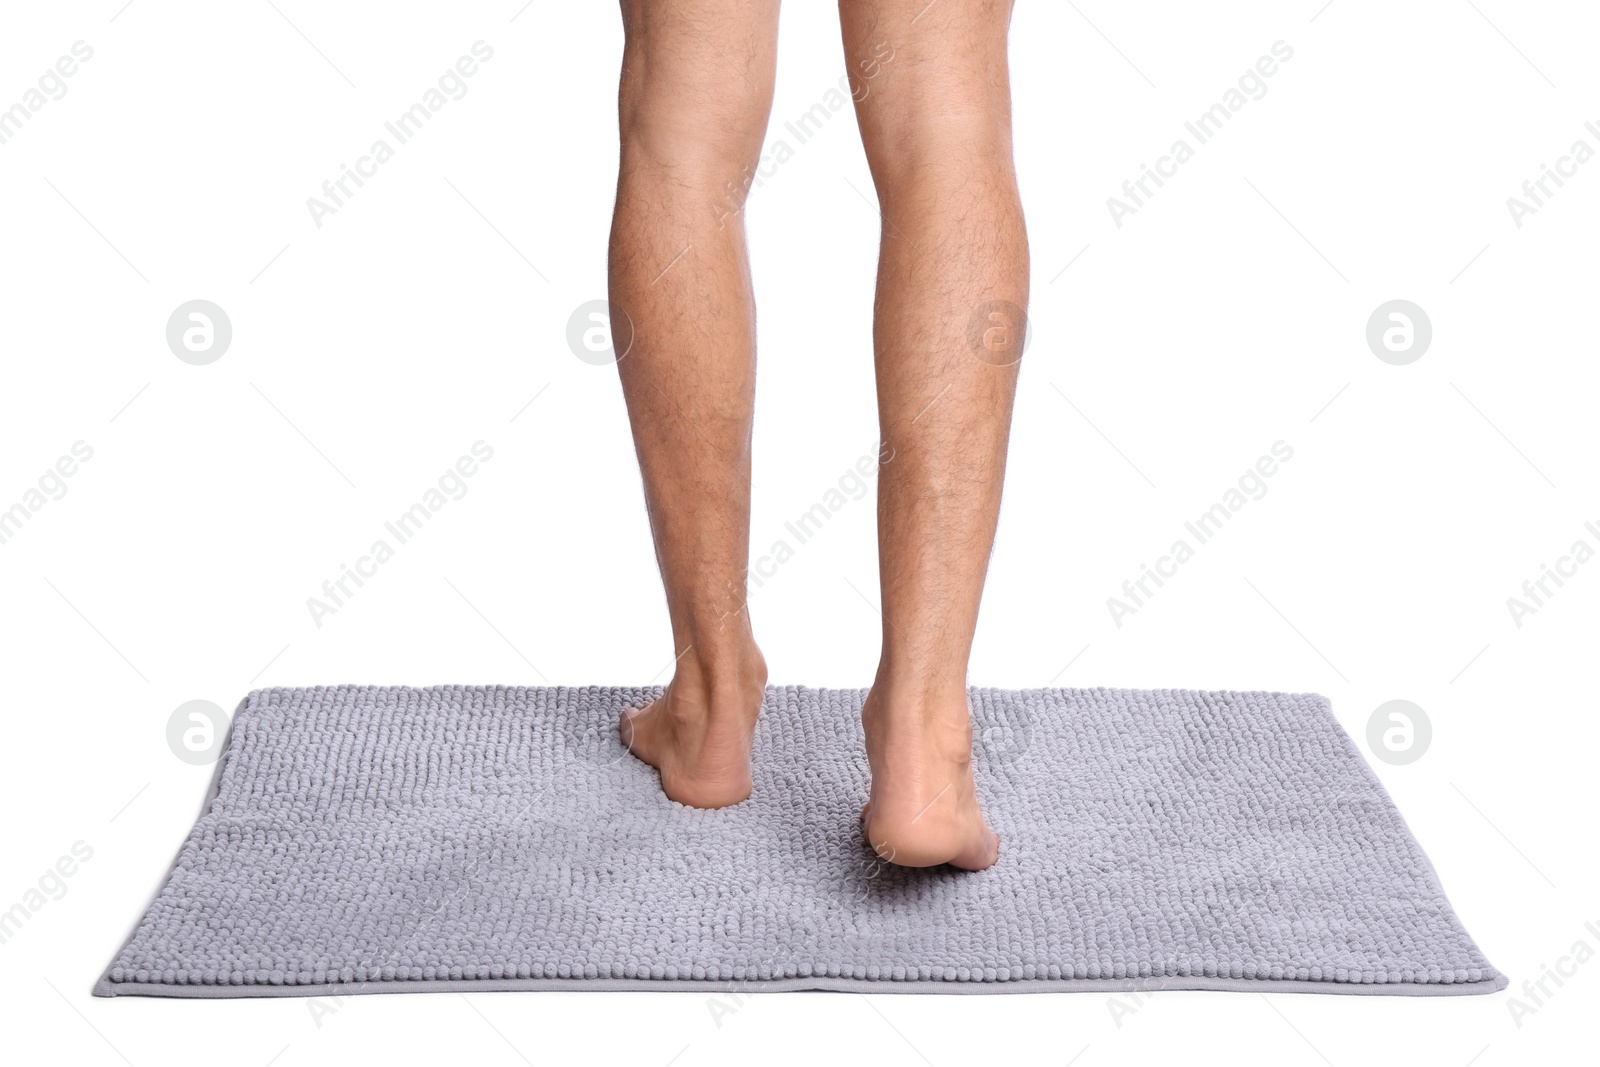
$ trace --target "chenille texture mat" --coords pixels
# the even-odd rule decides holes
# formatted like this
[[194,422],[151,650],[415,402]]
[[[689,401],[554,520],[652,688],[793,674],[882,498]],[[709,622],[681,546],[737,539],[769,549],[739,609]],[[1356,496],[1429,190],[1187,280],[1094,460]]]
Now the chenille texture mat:
[[859,714],[865,691],[770,687],[756,732],[753,797],[730,809],[697,811],[666,799],[654,771],[621,748],[618,713],[658,695],[660,688],[336,687],[256,690],[239,706],[204,809],[152,903],[94,990],[100,996],[247,997],[420,991],[714,989],[969,993],[1199,989],[1424,995],[1490,993],[1507,985],[1459,923],[1424,852],[1321,695],[1100,689],[971,690],[976,778],[985,809],[1002,842],[999,864],[984,872],[888,867],[863,843],[857,819],[869,787]]

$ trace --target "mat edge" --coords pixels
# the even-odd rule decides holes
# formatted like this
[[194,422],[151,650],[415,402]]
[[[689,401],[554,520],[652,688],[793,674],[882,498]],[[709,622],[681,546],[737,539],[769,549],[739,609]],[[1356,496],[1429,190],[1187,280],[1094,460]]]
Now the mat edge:
[[975,994],[1201,991],[1428,997],[1486,995],[1505,989],[1510,981],[1502,974],[1493,979],[1456,983],[1354,983],[1200,977],[1139,982],[1122,979],[1026,979],[1001,982],[903,981],[814,977],[755,982],[699,979],[430,979],[350,984],[218,986],[99,981],[92,992],[95,997],[113,998],[132,996],[172,999],[236,999],[294,997],[312,998],[400,993],[473,992],[729,992],[743,994],[765,992],[910,993]]
[[112,986],[109,976],[118,961],[131,945],[149,914],[176,872],[184,850],[199,824],[210,812],[220,793],[222,780],[233,746],[236,728],[241,716],[251,707],[260,690],[251,690],[242,699],[229,721],[219,756],[214,765],[206,793],[199,811],[183,836],[170,864],[134,921],[126,936],[102,972],[91,992],[95,997],[110,997],[118,994],[102,991],[102,987]]

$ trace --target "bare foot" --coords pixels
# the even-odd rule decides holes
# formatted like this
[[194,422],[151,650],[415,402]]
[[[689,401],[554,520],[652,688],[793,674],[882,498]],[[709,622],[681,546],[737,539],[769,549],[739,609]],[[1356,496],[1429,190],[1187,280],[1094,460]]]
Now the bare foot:
[[699,808],[720,808],[747,800],[752,788],[750,757],[754,728],[765,691],[766,666],[759,652],[751,648],[740,667],[715,673],[684,659],[663,695],[643,708],[624,710],[618,727],[622,742],[635,756],[659,770],[663,792],[673,801]]
[[862,813],[863,834],[882,860],[911,868],[945,864],[976,872],[993,865],[998,859],[999,841],[982,816],[971,767],[971,731],[965,690],[935,695],[898,689],[880,679],[866,698],[862,714],[872,781],[869,801]]

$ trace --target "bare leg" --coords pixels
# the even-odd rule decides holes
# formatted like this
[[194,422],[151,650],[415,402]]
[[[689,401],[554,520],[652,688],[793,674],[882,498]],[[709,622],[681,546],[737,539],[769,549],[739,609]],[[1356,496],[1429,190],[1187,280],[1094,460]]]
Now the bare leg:
[[966,670],[997,521],[1029,285],[1028,248],[1012,160],[1007,39],[1011,0],[840,0],[841,19],[862,133],[883,215],[874,332],[880,427],[893,457],[880,474],[878,520],[883,611],[882,656],[863,714],[873,785],[863,819],[867,839],[885,860],[909,866],[953,865],[979,870],[996,862],[999,842],[981,814],[972,773]]
[[665,794],[684,804],[714,808],[741,802],[751,791],[750,746],[767,675],[746,610],[755,322],[741,208],[744,177],[757,160],[771,104],[776,50],[778,0],[622,0],[626,39],[619,99],[622,152],[609,262],[613,318],[625,311],[635,330],[632,348],[619,365],[671,620],[677,667],[662,699],[623,715],[621,738],[637,756],[659,769]]

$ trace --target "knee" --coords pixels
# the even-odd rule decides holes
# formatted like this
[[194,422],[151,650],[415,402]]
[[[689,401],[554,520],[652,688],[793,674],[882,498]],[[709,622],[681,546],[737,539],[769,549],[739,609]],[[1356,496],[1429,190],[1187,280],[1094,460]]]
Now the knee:
[[624,168],[651,167],[670,171],[686,181],[732,179],[758,159],[766,123],[749,115],[730,116],[721,121],[690,105],[677,105],[662,101],[654,101],[622,115],[619,125]]
[[863,145],[877,181],[895,186],[958,181],[978,170],[996,167],[1008,170],[1013,166],[1009,98],[1005,87],[970,82],[929,86],[927,91],[893,100],[882,99],[862,123]]
[[702,176],[719,182],[735,177],[759,158],[772,102],[772,82],[755,76],[744,78],[726,66],[647,64],[625,73],[619,104],[619,126],[624,166],[642,165],[666,168],[684,180],[693,182]]

